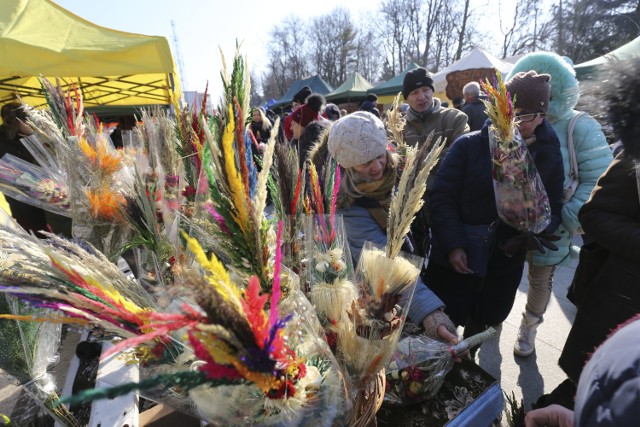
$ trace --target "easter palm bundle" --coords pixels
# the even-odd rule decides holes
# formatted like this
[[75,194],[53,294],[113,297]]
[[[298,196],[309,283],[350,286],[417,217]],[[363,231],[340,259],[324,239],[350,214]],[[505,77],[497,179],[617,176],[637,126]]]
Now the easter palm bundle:
[[358,292],[354,282],[352,260],[341,216],[336,214],[336,206],[341,177],[338,163],[330,159],[326,166],[327,170],[322,185],[314,164],[309,161],[310,188],[309,207],[312,212],[306,218],[305,235],[307,250],[307,274],[309,286],[308,296],[315,308],[317,314],[325,329],[329,343],[334,349],[338,327],[347,310],[358,297]]
[[386,389],[385,400],[395,404],[407,405],[419,402],[434,397],[440,389],[447,375],[454,366],[455,359],[471,348],[494,336],[496,332],[492,327],[485,331],[470,337],[455,345],[451,345],[435,340],[423,335],[405,337],[399,342],[395,352],[387,368],[386,377],[387,385]]
[[440,141],[432,149],[425,144],[420,148],[407,147],[404,169],[392,198],[389,212],[386,247],[382,248],[366,242],[362,250],[356,272],[356,282],[359,295],[348,309],[339,326],[338,345],[340,357],[352,379],[357,385],[353,387],[357,392],[354,425],[365,425],[373,419],[376,409],[373,401],[383,385],[376,379],[391,358],[399,339],[422,265],[423,259],[401,251],[407,233],[416,213],[422,205],[427,178],[443,145]]
[[510,226],[518,230],[539,233],[544,230],[551,220],[551,212],[548,197],[545,190],[532,158],[517,128],[515,112],[512,100],[499,74],[496,80],[492,86],[488,81],[482,83],[483,90],[487,93],[488,100],[484,101],[487,114],[492,123],[489,127],[489,137],[492,165],[492,174],[498,214],[501,220]]

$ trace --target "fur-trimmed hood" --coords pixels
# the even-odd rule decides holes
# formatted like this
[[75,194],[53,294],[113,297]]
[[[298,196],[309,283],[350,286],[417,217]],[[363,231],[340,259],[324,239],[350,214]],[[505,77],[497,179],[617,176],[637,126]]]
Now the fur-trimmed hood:
[[328,136],[329,132],[322,132],[320,139],[315,142],[311,147],[308,154],[308,159],[313,162],[315,166],[318,173],[322,173],[324,164],[329,156],[328,145]]
[[638,99],[640,92],[640,58],[634,57],[628,60],[613,62],[607,69],[602,88],[607,118],[613,129],[615,134],[623,143],[625,155],[640,163],[640,141],[637,137],[640,133],[640,122],[638,118],[640,110],[640,103]]
[[545,73],[551,75],[551,98],[547,115],[548,118],[552,123],[564,119],[569,118],[579,99],[579,85],[575,75],[573,65],[568,58],[564,58],[554,53],[546,52],[529,53],[517,61],[507,77],[507,81],[517,73],[534,70],[538,73]]

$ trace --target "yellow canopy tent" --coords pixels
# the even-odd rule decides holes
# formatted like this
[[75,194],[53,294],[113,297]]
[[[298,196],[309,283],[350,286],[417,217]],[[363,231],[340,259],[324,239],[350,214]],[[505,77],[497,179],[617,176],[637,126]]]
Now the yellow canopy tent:
[[175,105],[180,96],[179,82],[168,43],[164,37],[127,33],[101,27],[79,17],[48,0],[1,0],[0,5],[0,105],[13,100],[17,92],[26,103],[36,107],[46,105],[37,76],[42,76],[52,79],[59,77],[63,87],[67,88],[74,84],[83,95],[85,107],[119,106],[164,105]]

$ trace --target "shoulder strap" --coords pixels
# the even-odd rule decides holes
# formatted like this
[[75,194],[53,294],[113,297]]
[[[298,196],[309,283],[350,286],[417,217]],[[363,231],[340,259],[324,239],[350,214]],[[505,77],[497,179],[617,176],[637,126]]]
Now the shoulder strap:
[[569,163],[570,169],[569,176],[577,180],[579,179],[578,167],[574,143],[573,138],[573,132],[577,121],[581,116],[585,114],[584,112],[579,112],[573,116],[569,122],[567,132],[567,141],[569,156]]

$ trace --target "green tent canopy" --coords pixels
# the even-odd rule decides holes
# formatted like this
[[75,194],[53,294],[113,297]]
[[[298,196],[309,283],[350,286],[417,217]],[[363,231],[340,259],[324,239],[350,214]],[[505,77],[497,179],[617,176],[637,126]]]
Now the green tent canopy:
[[574,66],[578,80],[594,79],[600,70],[602,70],[610,61],[625,60],[640,55],[640,36],[630,42],[606,54],[591,60]]
[[306,86],[310,88],[312,93],[318,93],[324,95],[331,92],[334,89],[328,84],[318,75],[314,75],[305,79],[294,81],[289,89],[284,96],[271,105],[270,108],[274,109],[285,106],[292,103],[294,95],[301,89]]
[[77,16],[49,0],[1,0],[0,5],[0,104],[15,100],[18,93],[25,103],[38,107],[46,104],[38,77],[43,76],[54,82],[58,77],[63,88],[67,89],[75,85],[83,96],[86,108],[110,106],[173,105],[180,96],[179,82],[168,43],[164,37],[143,35],[118,31],[98,26]]
[[415,63],[411,63],[404,71],[390,79],[368,90],[368,93],[375,93],[378,97],[378,103],[385,104],[391,103],[397,94],[402,91],[404,78],[407,73],[413,69],[421,67]]
[[345,82],[333,91],[325,96],[327,101],[338,103],[357,101],[363,100],[366,96],[369,89],[374,86],[361,75],[360,73],[354,72]]

